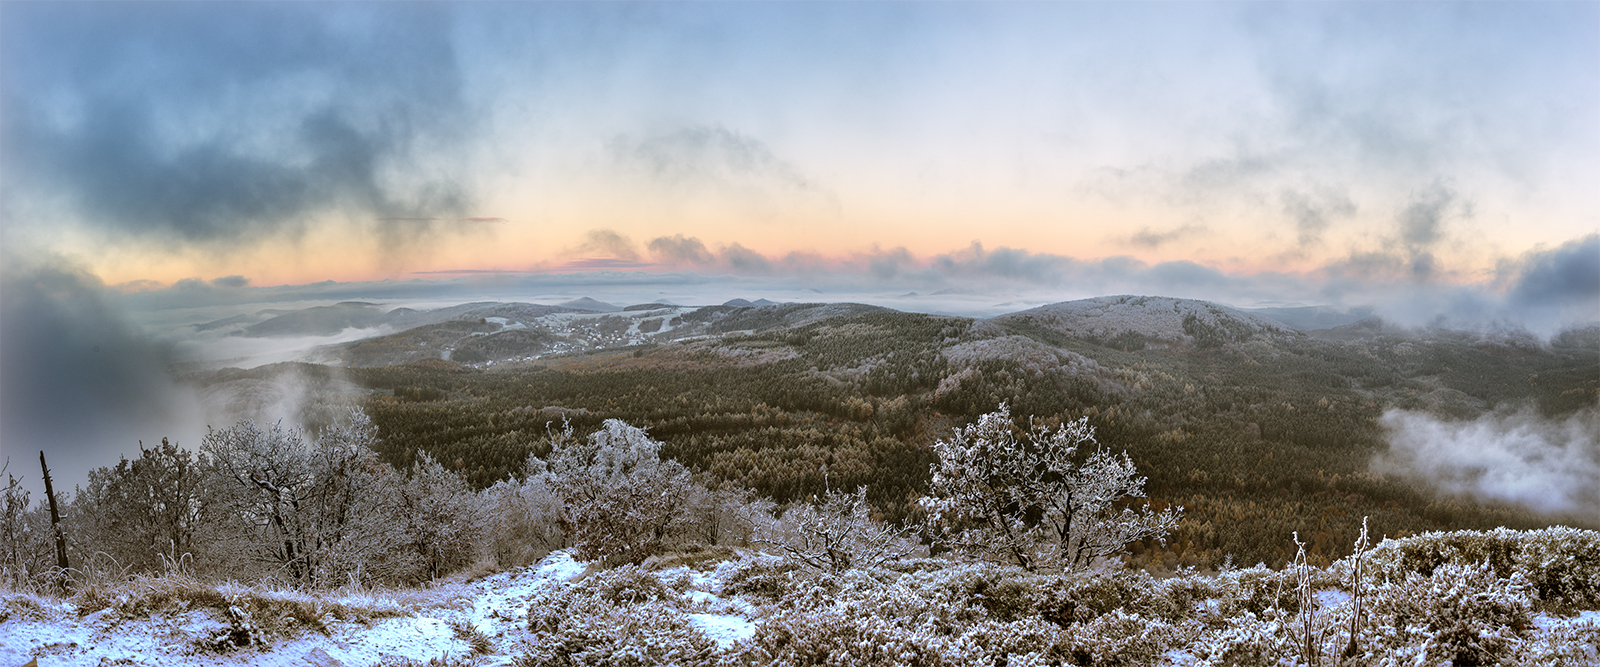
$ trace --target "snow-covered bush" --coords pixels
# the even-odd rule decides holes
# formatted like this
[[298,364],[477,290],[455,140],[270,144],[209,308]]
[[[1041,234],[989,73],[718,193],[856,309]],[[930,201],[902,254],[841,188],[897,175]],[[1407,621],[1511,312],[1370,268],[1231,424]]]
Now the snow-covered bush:
[[147,573],[165,570],[180,562],[192,562],[192,556],[204,548],[207,537],[202,524],[207,503],[203,475],[204,461],[197,461],[193,453],[163,439],[159,446],[146,448],[141,444],[139,457],[133,460],[123,459],[114,467],[100,468],[89,472],[87,487],[80,489],[72,504],[72,536],[77,544],[92,545],[95,552],[110,558],[125,573]]
[[649,438],[644,430],[614,419],[605,421],[601,429],[585,438],[575,437],[569,424],[564,430],[553,434],[545,482],[563,502],[562,525],[579,558],[638,564],[682,536],[689,518],[690,474],[681,463],[659,458],[661,443]]
[[56,579],[57,567],[53,536],[42,502],[38,507],[30,507],[29,493],[15,476],[7,474],[7,485],[0,499],[0,576],[0,586],[17,592],[33,592],[43,590],[47,583]]
[[772,518],[774,503],[770,500],[756,496],[754,492],[730,482],[718,480],[710,475],[703,475],[691,487],[688,502],[688,537],[705,545],[748,546],[755,537],[758,529]]
[[462,474],[447,469],[426,453],[422,453],[407,474],[400,496],[404,504],[402,515],[406,522],[411,546],[420,560],[423,575],[429,579],[435,579],[471,565],[478,556],[477,539],[484,526],[481,499],[470,490]]
[[[1099,445],[1086,419],[1065,423],[1054,429],[1036,423],[1019,438],[1006,404],[980,417],[977,423],[956,430],[954,437],[933,444],[940,461],[933,466],[929,497],[924,500],[931,524],[944,544],[956,549],[1010,561],[1029,570],[1044,568],[1078,569],[1121,551],[1131,541],[1152,537],[1163,538],[1176,527],[1182,508],[1157,511],[1147,505],[1139,508],[1124,506],[1125,499],[1143,496],[1144,478],[1139,476],[1127,454],[1114,455]],[[1096,447],[1084,457],[1079,456],[1079,447]]]
[[1202,635],[1187,648],[1191,654],[1211,665],[1276,665],[1288,662],[1292,665],[1297,651],[1282,622],[1262,618],[1254,613],[1246,611],[1238,615],[1222,617],[1222,627]]
[[519,567],[533,564],[551,552],[568,546],[567,536],[560,524],[564,511],[562,500],[549,486],[550,480],[542,474],[543,461],[530,456],[530,467],[535,469],[520,480],[514,479],[502,480],[480,493],[480,501],[488,518],[482,536],[483,550],[500,567]]
[[1368,659],[1405,654],[1421,655],[1430,663],[1465,665],[1492,665],[1507,657],[1526,638],[1530,625],[1534,591],[1519,571],[1504,579],[1497,577],[1491,565],[1460,565],[1449,563],[1437,567],[1428,575],[1411,572],[1401,581],[1384,581],[1374,586],[1370,604],[1371,620],[1362,642]]
[[[1499,578],[1506,578],[1516,571],[1526,578],[1542,604],[1559,608],[1600,609],[1600,532],[1557,526],[1533,531],[1518,531],[1502,528],[1490,531],[1431,532],[1401,539],[1385,540],[1369,552],[1368,567],[1374,579],[1402,580],[1410,573],[1428,575],[1445,564],[1466,565],[1487,564]],[[1333,569],[1349,568],[1347,564],[1337,563]]]
[[528,626],[533,635],[528,642],[528,652],[514,663],[520,665],[708,665],[716,646],[679,608],[680,595],[666,586],[657,575],[631,564],[595,574],[575,584],[552,586],[538,591],[529,603]]
[[757,531],[756,541],[775,547],[788,559],[805,567],[837,573],[856,567],[873,569],[906,557],[921,547],[908,531],[873,519],[864,486],[851,493],[831,492],[818,504],[800,502],[790,506],[779,519],[767,520]]

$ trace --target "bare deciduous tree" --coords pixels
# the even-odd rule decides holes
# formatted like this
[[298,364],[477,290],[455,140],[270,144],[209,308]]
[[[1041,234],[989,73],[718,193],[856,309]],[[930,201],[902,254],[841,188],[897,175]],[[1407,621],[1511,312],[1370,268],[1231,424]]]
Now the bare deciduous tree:
[[878,567],[910,555],[921,546],[907,531],[872,519],[864,485],[852,493],[828,492],[820,504],[797,503],[789,507],[780,519],[767,521],[759,531],[757,541],[775,546],[788,558],[810,568],[838,573],[854,568]]
[[398,474],[378,460],[371,447],[376,438],[373,426],[361,412],[351,412],[348,424],[326,429],[314,443],[308,443],[296,432],[276,425],[264,430],[246,419],[231,428],[207,433],[200,446],[216,477],[214,501],[221,513],[235,518],[252,556],[275,566],[291,580],[310,585],[338,582],[349,576],[384,579],[404,579],[416,576],[417,563],[405,520],[398,514],[403,505]]

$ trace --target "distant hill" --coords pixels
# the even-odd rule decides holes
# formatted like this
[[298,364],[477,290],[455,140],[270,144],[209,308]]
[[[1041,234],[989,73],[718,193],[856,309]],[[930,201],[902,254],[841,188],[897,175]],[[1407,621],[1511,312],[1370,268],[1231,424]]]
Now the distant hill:
[[1248,341],[1256,337],[1291,337],[1302,335],[1282,322],[1229,307],[1203,301],[1174,298],[1122,295],[1057,303],[990,318],[989,322],[1008,327],[1038,330],[1090,341],[1127,341],[1123,346],[1141,347],[1149,342],[1190,345],[1204,348]]
[[376,327],[383,323],[385,311],[376,304],[361,302],[344,302],[330,306],[321,306],[285,313],[245,327],[243,331],[244,335],[253,337],[302,336],[321,336],[332,335],[351,328],[362,329]]
[[621,307],[608,303],[595,300],[589,297],[584,297],[559,304],[564,307],[591,311],[596,312],[616,312],[622,310]]
[[1373,308],[1363,307],[1341,310],[1325,306],[1312,306],[1310,307],[1268,308],[1240,309],[1245,312],[1269,318],[1303,331],[1309,331],[1332,328],[1350,324],[1373,316]]

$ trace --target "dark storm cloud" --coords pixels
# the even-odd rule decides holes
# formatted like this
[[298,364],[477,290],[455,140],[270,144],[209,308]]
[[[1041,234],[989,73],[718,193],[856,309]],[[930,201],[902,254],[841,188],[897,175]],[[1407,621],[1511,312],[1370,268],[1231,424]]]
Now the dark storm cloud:
[[1556,306],[1571,304],[1600,304],[1600,234],[1593,234],[1565,243],[1552,250],[1530,253],[1517,262],[1517,274],[1509,293],[1512,304],[1525,307]]
[[[467,187],[444,178],[396,184],[385,173],[410,172],[426,157],[419,143],[455,136],[471,124],[449,35],[449,10],[436,5],[339,6],[334,10],[298,4],[202,3],[27,4],[7,7],[3,47],[4,167],[8,176],[7,199],[35,195],[71,205],[85,221],[101,229],[131,236],[180,242],[223,242],[296,229],[310,216],[336,211],[359,217],[460,214],[468,200]],[[378,228],[379,241],[391,250],[413,241],[419,229]]]
[[169,379],[170,350],[149,340],[126,320],[97,278],[62,261],[22,262],[10,257],[0,275],[0,340],[0,438],[9,457],[46,451],[66,488],[81,480],[90,468],[114,464],[118,453],[135,449],[138,440],[181,435],[170,428],[182,422],[193,399]]

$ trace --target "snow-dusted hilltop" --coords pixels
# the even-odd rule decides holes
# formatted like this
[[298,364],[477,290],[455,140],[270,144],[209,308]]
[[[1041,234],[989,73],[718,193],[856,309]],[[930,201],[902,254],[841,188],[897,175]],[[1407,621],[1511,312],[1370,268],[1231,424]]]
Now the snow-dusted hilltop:
[[1077,338],[1113,339],[1119,336],[1135,336],[1170,344],[1189,344],[1201,347],[1213,347],[1232,342],[1243,342],[1258,336],[1273,338],[1299,336],[1298,332],[1277,321],[1218,304],[1202,301],[1165,297],[1120,295],[1057,303],[995,317],[989,321],[1004,325],[1019,325],[1042,329]]

